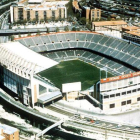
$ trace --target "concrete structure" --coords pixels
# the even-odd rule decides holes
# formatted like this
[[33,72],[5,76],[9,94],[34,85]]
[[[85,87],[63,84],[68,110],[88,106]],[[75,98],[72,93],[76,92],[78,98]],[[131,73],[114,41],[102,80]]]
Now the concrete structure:
[[135,26],[129,26],[125,28],[122,28],[122,38],[135,42],[139,44],[140,42],[140,28]]
[[96,84],[95,89],[94,97],[98,100],[99,100],[101,104],[100,108],[104,110],[105,111],[113,109],[117,110],[130,109],[131,109],[131,106],[135,104],[140,105],[140,85],[139,87],[140,81],[140,72],[134,72],[136,73],[132,73],[115,77],[108,78],[104,79],[102,79]]
[[19,130],[15,128],[4,124],[0,124],[0,140],[19,140]]
[[69,1],[54,1],[50,2],[43,0],[36,0],[38,1],[32,0],[22,0],[16,5],[12,5],[10,9],[11,18],[11,22],[24,21],[24,20],[28,21],[32,21],[36,22],[41,21],[47,21],[49,19],[54,19],[52,20],[58,19],[62,19],[67,18],[67,10],[65,6],[68,2]]
[[82,7],[85,8],[86,12],[86,19],[92,21],[96,20],[100,20],[101,18],[101,9],[93,8],[95,9],[90,9],[90,7]]
[[92,30],[96,31],[100,31],[113,30],[117,30],[121,31],[123,27],[126,27],[127,25],[128,24],[124,21],[120,20],[121,21],[104,21],[96,22],[92,22]]
[[[18,96],[19,99],[23,104],[32,106],[33,108],[35,103],[39,103],[41,99],[39,98],[42,96],[48,96],[51,98],[45,98],[48,100],[45,103],[54,99],[62,96],[60,91],[56,96],[55,92],[60,90],[51,83],[46,79],[41,78],[37,73],[55,65],[59,63],[52,60],[34,52],[21,44],[17,42],[12,42],[14,43],[9,43],[1,44],[0,47],[0,74],[0,83],[9,89],[14,93],[13,96]],[[41,104],[43,104],[42,101]],[[52,94],[51,96],[49,95]]]

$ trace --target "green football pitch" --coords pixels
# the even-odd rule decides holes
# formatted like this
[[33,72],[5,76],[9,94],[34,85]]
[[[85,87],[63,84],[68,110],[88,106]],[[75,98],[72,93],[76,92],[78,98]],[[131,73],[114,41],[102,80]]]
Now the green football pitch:
[[[67,83],[77,82],[81,82],[82,88],[82,90],[85,90],[89,88],[94,85],[98,80],[99,82],[100,76],[100,72],[99,68],[95,67],[96,66],[91,65],[79,60],[73,60],[71,61],[64,61],[59,63],[59,64],[52,67],[39,73],[39,75],[48,79],[57,87],[61,89],[62,89],[62,84]],[[105,71],[101,71],[101,78],[105,78]],[[113,76],[109,73],[106,75],[109,77]]]

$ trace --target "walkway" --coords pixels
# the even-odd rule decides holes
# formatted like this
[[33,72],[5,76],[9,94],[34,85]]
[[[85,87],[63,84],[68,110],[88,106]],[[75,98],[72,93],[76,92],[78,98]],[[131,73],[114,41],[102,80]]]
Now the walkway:
[[55,127],[60,125],[60,124],[64,122],[64,120],[61,120],[57,122],[45,129],[37,134],[36,137],[38,137],[42,136],[50,130]]

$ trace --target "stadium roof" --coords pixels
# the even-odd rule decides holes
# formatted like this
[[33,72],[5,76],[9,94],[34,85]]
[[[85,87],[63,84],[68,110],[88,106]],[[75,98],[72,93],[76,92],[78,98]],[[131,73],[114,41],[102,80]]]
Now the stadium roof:
[[130,31],[133,30],[139,29],[139,27],[135,26],[126,26],[128,27],[123,27],[122,30]]
[[62,93],[59,91],[54,91],[56,92],[52,92],[48,94],[46,94],[44,95],[39,97],[38,100],[40,103],[46,103],[59,97],[62,97]]
[[[44,70],[53,66],[59,63],[55,61],[41,55],[27,48],[23,45],[18,42],[8,42],[10,43],[5,43],[1,44],[0,48],[0,52],[3,49],[5,49],[14,56],[24,59],[26,61],[36,65],[35,72],[38,72]],[[0,56],[0,60],[6,58],[6,54],[5,56],[1,57]]]
[[126,25],[128,24],[124,21],[123,20],[119,21],[103,21],[97,22],[93,22],[92,21],[93,25],[98,26],[107,26],[120,25]]

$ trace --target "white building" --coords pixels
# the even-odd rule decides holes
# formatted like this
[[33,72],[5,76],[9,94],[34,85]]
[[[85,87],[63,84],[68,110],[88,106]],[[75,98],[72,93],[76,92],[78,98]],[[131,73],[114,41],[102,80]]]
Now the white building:
[[[36,53],[29,49],[24,46],[18,42],[9,42],[11,43],[0,44],[0,83],[6,87],[14,93],[16,94],[12,96],[18,96],[20,101],[25,105],[29,105],[33,107],[35,103],[39,103],[43,104],[50,101],[62,96],[61,92],[51,83],[45,79],[42,78],[37,75],[37,73],[49,68],[57,64],[59,64],[58,63],[37,53]],[[42,96],[44,96],[44,98],[42,101]],[[46,96],[48,97],[46,99],[45,95]]]

